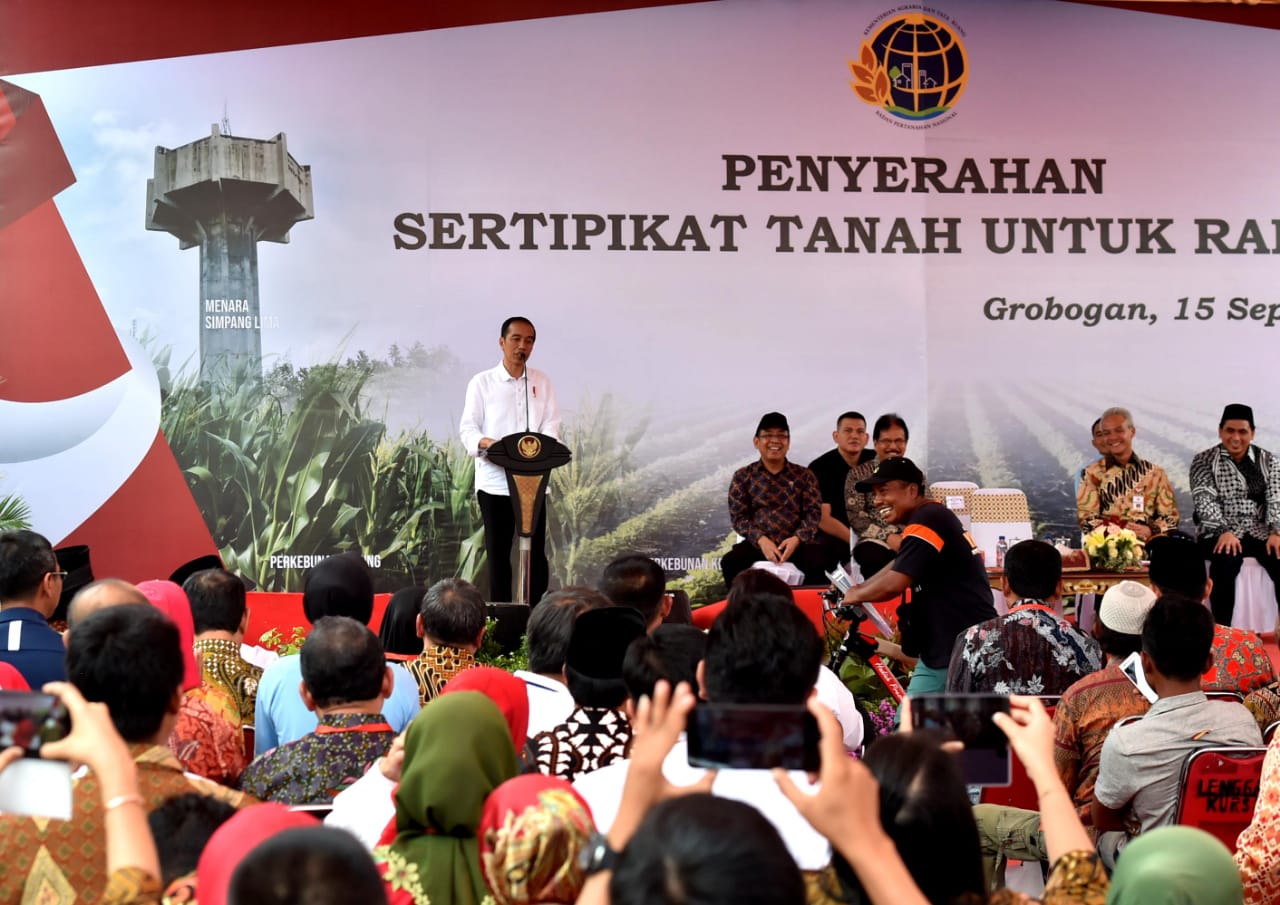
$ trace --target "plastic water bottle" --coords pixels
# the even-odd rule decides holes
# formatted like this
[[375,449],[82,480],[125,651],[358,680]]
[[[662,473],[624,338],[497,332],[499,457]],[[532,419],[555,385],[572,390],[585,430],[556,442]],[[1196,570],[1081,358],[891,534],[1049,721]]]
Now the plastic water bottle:
[[996,568],[1003,568],[1005,555],[1008,548],[1005,536],[999,536],[996,548]]

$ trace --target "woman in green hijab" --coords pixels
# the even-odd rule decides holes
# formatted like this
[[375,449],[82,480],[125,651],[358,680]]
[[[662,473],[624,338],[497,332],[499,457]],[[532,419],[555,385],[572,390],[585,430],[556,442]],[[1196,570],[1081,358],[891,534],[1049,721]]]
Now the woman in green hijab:
[[496,787],[517,774],[516,755],[507,723],[499,707],[482,693],[466,691],[441,696],[428,704],[409,726],[405,740],[405,760],[400,784],[395,794],[395,840],[374,850],[386,880],[390,905],[479,905],[488,893],[480,867],[476,834],[485,799]]
[[1152,830],[1139,836],[1127,845],[1118,859],[1106,900],[1107,905],[1242,905],[1243,887],[1238,869],[1229,851],[1219,840],[1202,830],[1183,826],[1170,826]]

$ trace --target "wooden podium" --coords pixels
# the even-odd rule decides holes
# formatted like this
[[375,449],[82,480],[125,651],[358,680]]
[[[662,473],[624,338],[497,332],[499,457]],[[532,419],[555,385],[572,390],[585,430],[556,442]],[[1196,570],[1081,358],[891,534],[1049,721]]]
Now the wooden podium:
[[490,445],[486,451],[489,460],[505,469],[518,537],[519,563],[516,596],[516,602],[528,605],[530,601],[530,574],[532,535],[543,507],[550,473],[553,469],[566,464],[571,460],[571,451],[552,436],[534,432],[518,432],[506,436]]

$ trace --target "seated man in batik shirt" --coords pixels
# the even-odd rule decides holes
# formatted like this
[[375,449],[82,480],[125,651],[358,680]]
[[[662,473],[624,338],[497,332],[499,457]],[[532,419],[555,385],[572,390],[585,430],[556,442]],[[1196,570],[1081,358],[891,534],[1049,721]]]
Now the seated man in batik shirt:
[[817,477],[806,468],[786,461],[790,445],[789,425],[785,416],[777,412],[769,412],[760,419],[753,442],[760,455],[759,460],[734,472],[728,494],[728,509],[733,530],[744,539],[721,558],[721,569],[727,588],[736,576],[757,562],[792,563],[803,573],[806,585],[826,583],[825,569],[835,565],[818,539],[822,501]]
[[1115,406],[1103,413],[1101,428],[1102,440],[1107,450],[1103,457],[1086,467],[1077,494],[1078,519],[1081,529],[1087,532],[1103,524],[1112,523],[1132,529],[1144,543],[1153,536],[1177,530],[1179,514],[1171,485],[1164,469],[1134,454],[1132,443],[1136,432],[1130,411]]
[[423,596],[417,623],[418,635],[423,638],[424,646],[422,654],[404,664],[418,684],[422,706],[435,697],[451,678],[476,664],[475,654],[482,642],[486,624],[487,610],[483,597],[474,585],[462,579],[444,579],[431,586]]
[[364,624],[347,617],[335,616],[320,618],[301,648],[302,702],[319,716],[317,730],[269,751],[255,759],[242,773],[239,787],[260,799],[293,805],[330,803],[342,789],[360,779],[376,759],[386,754],[397,734],[381,711],[384,700],[392,693],[393,677],[379,639]]

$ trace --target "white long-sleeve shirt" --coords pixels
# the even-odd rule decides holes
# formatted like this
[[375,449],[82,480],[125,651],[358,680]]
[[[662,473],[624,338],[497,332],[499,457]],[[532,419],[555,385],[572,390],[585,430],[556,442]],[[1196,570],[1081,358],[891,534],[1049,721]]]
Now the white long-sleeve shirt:
[[543,433],[559,439],[561,419],[553,388],[546,373],[526,366],[525,374],[519,378],[512,378],[500,361],[496,367],[479,373],[472,378],[467,387],[460,427],[461,442],[468,453],[476,458],[475,485],[477,491],[506,496],[509,492],[504,469],[488,461],[487,456],[479,448],[479,441],[485,437],[498,440],[512,433],[528,430]]

